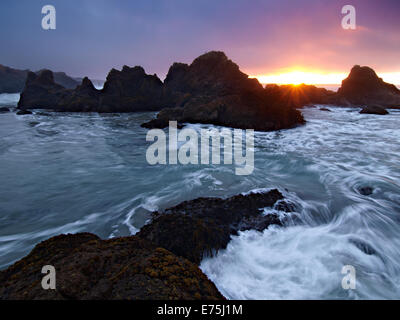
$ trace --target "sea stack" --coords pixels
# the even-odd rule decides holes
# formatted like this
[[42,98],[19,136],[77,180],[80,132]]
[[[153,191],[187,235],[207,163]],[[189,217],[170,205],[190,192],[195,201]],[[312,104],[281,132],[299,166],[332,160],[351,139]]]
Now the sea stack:
[[148,128],[163,128],[167,126],[169,121],[178,121],[178,123],[200,123],[211,124],[243,129],[253,129],[261,131],[269,131],[290,128],[306,123],[301,113],[291,106],[271,98],[257,79],[251,79],[239,69],[238,65],[233,62],[222,52],[212,51],[197,58],[189,65],[176,63],[170,68],[164,84],[166,93],[166,105],[173,107],[162,110],[155,119],[141,126]]
[[369,67],[356,65],[352,68],[348,77],[342,81],[342,86],[338,91],[338,95],[346,100],[353,105],[377,105],[385,107],[400,107],[400,90],[395,85],[384,82],[381,78],[379,78],[373,69]]

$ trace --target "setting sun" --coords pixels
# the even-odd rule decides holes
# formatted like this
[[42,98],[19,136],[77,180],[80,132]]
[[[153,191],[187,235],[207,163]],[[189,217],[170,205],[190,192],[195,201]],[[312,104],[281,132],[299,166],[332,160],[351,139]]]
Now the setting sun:
[[[296,70],[280,73],[263,75],[259,75],[249,76],[252,78],[257,78],[260,83],[266,84],[270,83],[283,84],[291,84],[298,85],[303,83],[306,84],[323,84],[328,85],[341,84],[342,80],[348,76],[348,73],[323,73],[308,71]],[[378,74],[378,76],[383,78],[383,80],[387,82],[396,84],[400,84],[400,73],[399,72],[395,73],[386,73]]]

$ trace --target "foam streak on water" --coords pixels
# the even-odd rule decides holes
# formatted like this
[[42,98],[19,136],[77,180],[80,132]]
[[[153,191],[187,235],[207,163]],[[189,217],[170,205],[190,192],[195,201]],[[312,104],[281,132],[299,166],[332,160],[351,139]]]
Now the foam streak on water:
[[[259,149],[257,154],[258,164],[265,158],[262,170],[269,170],[268,176],[279,177],[280,183],[296,193],[286,195],[297,204],[296,222],[290,221],[283,228],[271,228],[263,232],[248,231],[234,237],[227,249],[220,252],[216,257],[203,260],[201,267],[226,297],[234,299],[363,299],[400,298],[400,112],[393,110],[387,118],[370,115],[359,115],[356,110],[332,108],[333,112],[327,113],[312,109],[303,111],[308,122],[305,127],[274,133],[259,133],[257,143]],[[356,267],[356,290],[344,291],[341,285],[343,276],[340,271],[345,264]],[[374,193],[369,196],[360,195],[359,189],[366,186],[373,187]]]
[[[235,176],[235,165],[180,166],[147,165],[145,154],[148,144],[145,139],[147,131],[139,125],[152,118],[153,113],[111,115],[38,112],[32,115],[16,116],[14,112],[0,114],[0,270],[24,256],[39,242],[60,233],[93,232],[104,238],[134,234],[149,220],[149,212],[178,204],[182,201],[204,196],[226,197],[259,189],[279,188],[296,206],[296,213],[289,215],[280,212],[286,224],[283,228],[272,228],[262,233],[249,231],[233,237],[227,249],[220,251],[216,257],[203,260],[201,267],[226,297],[235,299],[316,298],[399,298],[400,250],[400,111],[393,111],[387,116],[362,115],[355,110],[331,107],[332,112],[309,109],[303,110],[308,125],[295,129],[255,134],[255,170],[251,176]],[[347,264],[355,265],[357,273],[357,288],[354,292],[341,289],[341,268]],[[361,195],[358,190],[365,186],[374,188],[371,196]],[[9,96],[0,95],[0,105],[14,105]],[[212,127],[204,125],[189,125],[197,130]]]

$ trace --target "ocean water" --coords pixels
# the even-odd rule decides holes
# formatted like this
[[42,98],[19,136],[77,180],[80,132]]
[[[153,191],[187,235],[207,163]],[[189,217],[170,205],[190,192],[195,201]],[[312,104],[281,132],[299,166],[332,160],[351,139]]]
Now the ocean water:
[[[255,132],[255,170],[250,176],[236,176],[234,165],[148,165],[145,155],[150,142],[145,139],[147,130],[140,127],[141,123],[153,117],[155,113],[119,114],[60,114],[37,110],[34,115],[16,116],[14,112],[0,114],[0,270],[24,256],[39,242],[60,233],[93,232],[104,238],[134,234],[148,221],[150,211],[166,208],[187,200],[203,196],[226,197],[255,190],[277,188],[297,207],[294,213],[279,212],[285,226],[271,228],[263,232],[247,231],[233,237],[226,250],[221,250],[216,256],[202,260],[201,268],[228,299],[343,299],[400,298],[400,110],[391,110],[388,116],[360,115],[357,109],[330,107],[333,112],[325,112],[315,108],[302,110],[308,124],[294,129],[265,133]],[[346,265],[354,266],[356,273],[356,290],[342,289],[342,268]],[[15,105],[19,95],[0,95],[0,105]],[[367,197],[359,193],[360,187],[372,187],[373,193]],[[188,125],[196,130],[213,127],[205,125]]]

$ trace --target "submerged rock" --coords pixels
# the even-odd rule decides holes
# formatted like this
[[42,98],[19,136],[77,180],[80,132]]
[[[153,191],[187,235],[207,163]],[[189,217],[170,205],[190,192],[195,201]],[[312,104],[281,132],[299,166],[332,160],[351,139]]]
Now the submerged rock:
[[361,195],[363,195],[367,196],[373,194],[374,189],[372,187],[366,186],[364,187],[360,187],[358,190]]
[[357,248],[363,252],[368,255],[376,255],[377,253],[377,252],[372,246],[365,242],[357,239],[349,239],[350,243],[354,244]]
[[15,114],[20,115],[27,115],[32,114],[32,112],[28,110],[20,110]]
[[376,105],[370,105],[372,106],[367,106],[363,108],[360,112],[360,114],[370,114],[385,115],[390,113],[384,108],[380,106]]
[[[71,235],[61,235],[42,242],[35,247],[30,254],[7,269],[0,272],[0,300],[10,300],[55,299],[60,300],[67,299],[138,300],[194,299],[213,300],[223,298],[215,286],[202,272],[196,265],[181,257],[178,257],[165,249],[156,246],[136,236],[103,240],[92,234],[86,233]],[[44,276],[41,272],[44,265],[53,265],[56,270],[56,290],[44,290],[41,285],[41,281]]]
[[10,109],[6,107],[0,107],[0,113],[3,113],[10,112]]
[[327,108],[323,107],[318,110],[322,111],[331,112],[331,110]]
[[264,193],[253,193],[246,195],[238,195],[227,199],[213,198],[200,198],[182,203],[161,213],[157,212],[153,213],[153,221],[148,225],[144,226],[138,234],[138,237],[144,238],[171,251],[177,255],[182,256],[198,265],[204,256],[213,255],[214,251],[226,248],[231,236],[237,234],[237,232],[251,229],[262,231],[272,224],[281,225],[280,221],[276,214],[263,215],[263,207],[273,207],[275,203],[284,198],[278,190],[273,190]]

